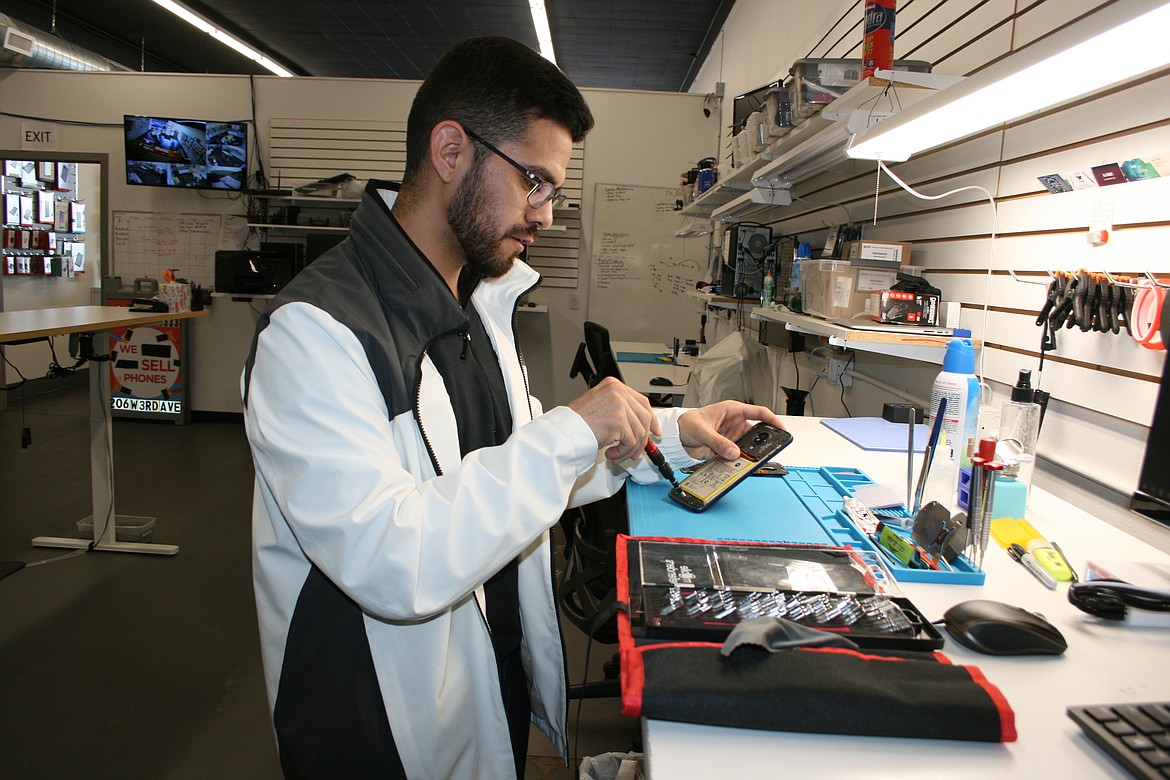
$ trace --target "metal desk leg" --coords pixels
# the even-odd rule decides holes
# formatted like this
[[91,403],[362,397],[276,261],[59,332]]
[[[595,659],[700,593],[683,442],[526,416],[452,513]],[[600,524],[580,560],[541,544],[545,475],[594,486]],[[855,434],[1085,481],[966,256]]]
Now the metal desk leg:
[[89,363],[90,410],[90,435],[93,524],[93,540],[64,537],[37,537],[32,540],[34,546],[80,549],[89,548],[104,551],[173,555],[179,551],[177,545],[117,541],[116,532],[117,520],[132,517],[116,515],[114,505],[114,488],[112,418],[109,399],[109,373],[106,363]]

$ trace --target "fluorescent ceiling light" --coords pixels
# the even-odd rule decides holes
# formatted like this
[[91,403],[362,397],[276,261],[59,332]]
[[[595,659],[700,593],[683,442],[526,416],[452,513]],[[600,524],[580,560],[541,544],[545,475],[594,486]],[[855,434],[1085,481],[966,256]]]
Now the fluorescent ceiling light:
[[[988,69],[855,136],[846,153],[853,158],[904,162],[911,155],[1093,92],[1170,64],[1170,2],[1121,1],[1053,36],[1007,58]],[[1128,20],[1101,33],[1096,32],[1111,23],[1120,11]],[[1135,9],[1145,12],[1135,16]]]
[[530,9],[541,56],[555,65],[556,61],[544,0],[529,0]]
[[154,0],[154,2],[218,41],[228,46],[279,76],[286,77],[291,77],[295,75],[272,60],[265,55],[223,30],[218,28],[212,23],[174,0]]

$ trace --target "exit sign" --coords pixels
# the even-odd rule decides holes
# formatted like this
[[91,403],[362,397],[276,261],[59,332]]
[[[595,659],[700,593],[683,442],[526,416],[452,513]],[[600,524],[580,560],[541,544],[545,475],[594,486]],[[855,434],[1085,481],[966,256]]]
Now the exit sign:
[[21,127],[21,149],[28,151],[56,151],[56,128],[52,125],[24,122]]

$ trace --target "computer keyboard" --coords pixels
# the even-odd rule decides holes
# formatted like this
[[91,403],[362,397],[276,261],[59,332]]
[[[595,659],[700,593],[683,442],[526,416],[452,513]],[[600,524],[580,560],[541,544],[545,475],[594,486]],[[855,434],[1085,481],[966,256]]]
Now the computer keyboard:
[[1084,733],[1136,778],[1170,780],[1170,702],[1152,703],[1069,706],[1065,712],[1081,727]]

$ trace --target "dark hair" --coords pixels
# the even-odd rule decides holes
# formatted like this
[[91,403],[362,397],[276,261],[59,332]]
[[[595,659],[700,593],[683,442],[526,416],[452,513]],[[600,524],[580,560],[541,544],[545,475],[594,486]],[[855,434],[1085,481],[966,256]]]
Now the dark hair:
[[430,133],[437,123],[454,119],[493,143],[523,138],[532,120],[549,119],[563,126],[570,134],[574,143],[581,141],[594,125],[594,119],[581,93],[557,67],[523,44],[500,35],[465,39],[447,51],[432,68],[415,96],[408,118],[406,142],[407,153],[404,182],[409,182],[428,158]]

